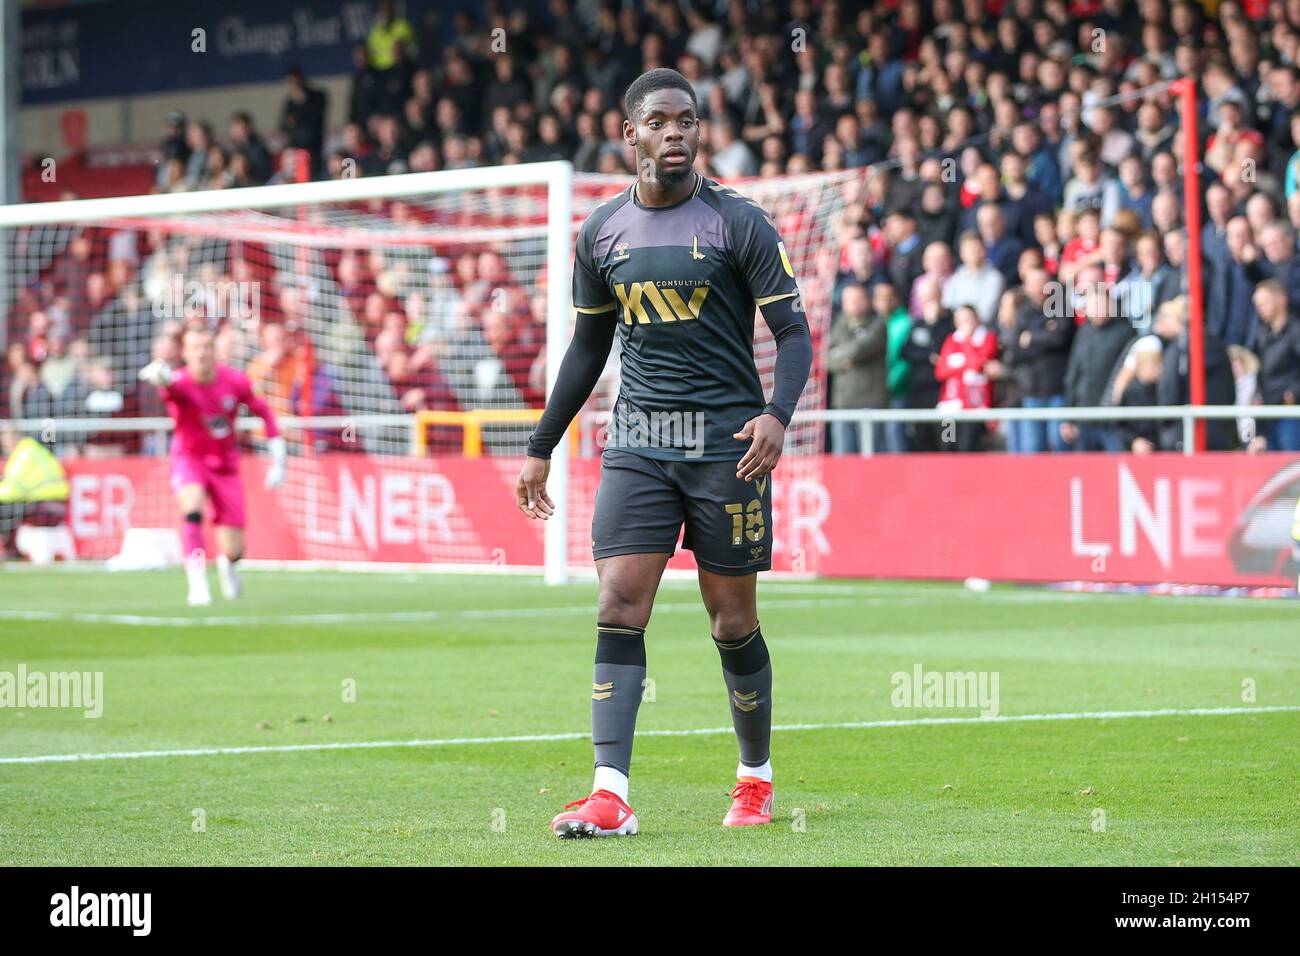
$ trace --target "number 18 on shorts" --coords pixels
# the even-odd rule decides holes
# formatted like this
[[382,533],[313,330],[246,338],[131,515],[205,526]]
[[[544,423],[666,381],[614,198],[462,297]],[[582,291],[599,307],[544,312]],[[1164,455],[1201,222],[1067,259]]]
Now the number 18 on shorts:
[[683,546],[693,551],[699,567],[718,574],[743,575],[771,568],[771,475],[747,481],[737,477],[735,461],[668,461],[649,458],[621,449],[606,449],[602,456],[602,476],[596,499],[592,528],[593,554],[596,559],[631,553],[674,553],[682,525],[686,525]]

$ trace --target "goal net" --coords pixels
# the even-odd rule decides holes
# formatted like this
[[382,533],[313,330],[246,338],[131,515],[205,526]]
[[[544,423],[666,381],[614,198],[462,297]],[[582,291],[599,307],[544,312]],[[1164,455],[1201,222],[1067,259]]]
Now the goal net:
[[[563,518],[541,529],[521,527],[512,498],[521,455],[571,332],[569,285],[574,230],[596,205],[628,185],[625,178],[573,175],[567,163],[549,163],[247,189],[20,206],[0,210],[4,414],[43,439],[64,459],[75,487],[69,515],[81,557],[104,558],[119,552],[127,528],[169,528],[177,524],[164,457],[169,431],[157,391],[136,381],[136,372],[153,357],[178,361],[179,333],[189,323],[212,329],[219,361],[243,369],[282,421],[291,453],[287,483],[273,494],[259,489],[261,432],[256,422],[245,422],[250,558],[299,561],[546,567],[551,581],[591,563],[589,531],[605,417],[619,388],[617,347],[592,398],[554,459],[551,486],[568,503]],[[845,215],[858,199],[863,174],[855,171],[734,183],[772,214],[800,280],[818,359],[800,408],[824,408],[822,352]],[[791,470],[822,448],[821,424],[795,422],[786,449]],[[756,321],[755,356],[769,392],[775,349],[762,320]]]

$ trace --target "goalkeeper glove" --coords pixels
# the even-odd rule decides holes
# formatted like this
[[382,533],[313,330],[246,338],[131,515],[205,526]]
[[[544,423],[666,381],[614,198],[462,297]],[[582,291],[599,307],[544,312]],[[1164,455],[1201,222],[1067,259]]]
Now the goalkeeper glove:
[[159,359],[151,362],[138,372],[138,380],[160,387],[169,386],[173,380],[172,368],[165,360]]
[[266,473],[265,484],[266,489],[273,490],[282,486],[285,478],[286,448],[284,437],[278,436],[267,440],[267,448],[272,460],[271,464]]

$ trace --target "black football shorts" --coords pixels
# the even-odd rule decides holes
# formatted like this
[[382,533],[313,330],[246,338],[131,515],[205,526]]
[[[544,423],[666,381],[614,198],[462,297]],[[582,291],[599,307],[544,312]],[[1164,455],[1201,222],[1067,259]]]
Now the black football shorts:
[[736,477],[736,461],[668,461],[648,458],[623,449],[607,448],[602,455],[602,468],[592,524],[593,554],[596,559],[631,553],[674,553],[684,521],[686,530],[682,545],[694,552],[698,566],[710,572],[727,575],[743,575],[771,569],[772,552],[771,521],[771,474],[748,482]]

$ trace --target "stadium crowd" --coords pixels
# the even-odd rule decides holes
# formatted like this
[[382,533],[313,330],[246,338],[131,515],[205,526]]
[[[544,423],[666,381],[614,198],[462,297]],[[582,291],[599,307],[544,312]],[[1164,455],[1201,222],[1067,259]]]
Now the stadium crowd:
[[[234,113],[220,139],[205,121],[169,115],[156,171],[158,192],[567,159],[581,172],[631,175],[634,153],[622,140],[622,91],[643,70],[670,65],[691,80],[705,121],[698,170],[722,178],[861,169],[860,199],[819,268],[832,291],[833,320],[816,334],[831,408],[984,408],[992,405],[1061,408],[1060,421],[958,426],[834,424],[827,432],[831,451],[888,450],[1176,450],[1183,441],[1180,421],[1071,421],[1069,407],[1178,405],[1188,401],[1188,244],[1199,242],[1204,262],[1206,402],[1244,407],[1240,419],[1209,424],[1209,447],[1300,450],[1300,418],[1252,422],[1248,406],[1300,400],[1300,0],[969,0],[825,2],[552,0],[542,19],[500,2],[453,14],[456,41],[439,48],[386,2],[365,45],[357,47],[345,125],[327,129],[327,96],[297,69],[288,71],[278,129],[264,135],[247,111]],[[192,265],[214,280],[262,280],[261,319],[253,328],[222,322],[218,342],[224,359],[246,367],[282,414],[353,411],[341,374],[312,353],[300,314],[307,307],[265,247],[233,243],[215,252],[186,236],[94,229],[70,238],[28,237],[63,250],[32,276],[10,311],[4,397],[11,417],[153,413],[132,373],[149,358],[172,354],[182,319],[158,319],[148,306],[167,276]],[[364,336],[393,410],[541,403],[544,302],[538,289],[488,249],[408,270],[378,250],[345,249],[327,258],[331,282]],[[1170,82],[1184,75],[1199,79],[1202,232],[1189,237],[1184,219],[1183,132]],[[104,454],[130,450],[146,439],[114,436]],[[96,440],[72,437],[69,445],[96,454]]]

